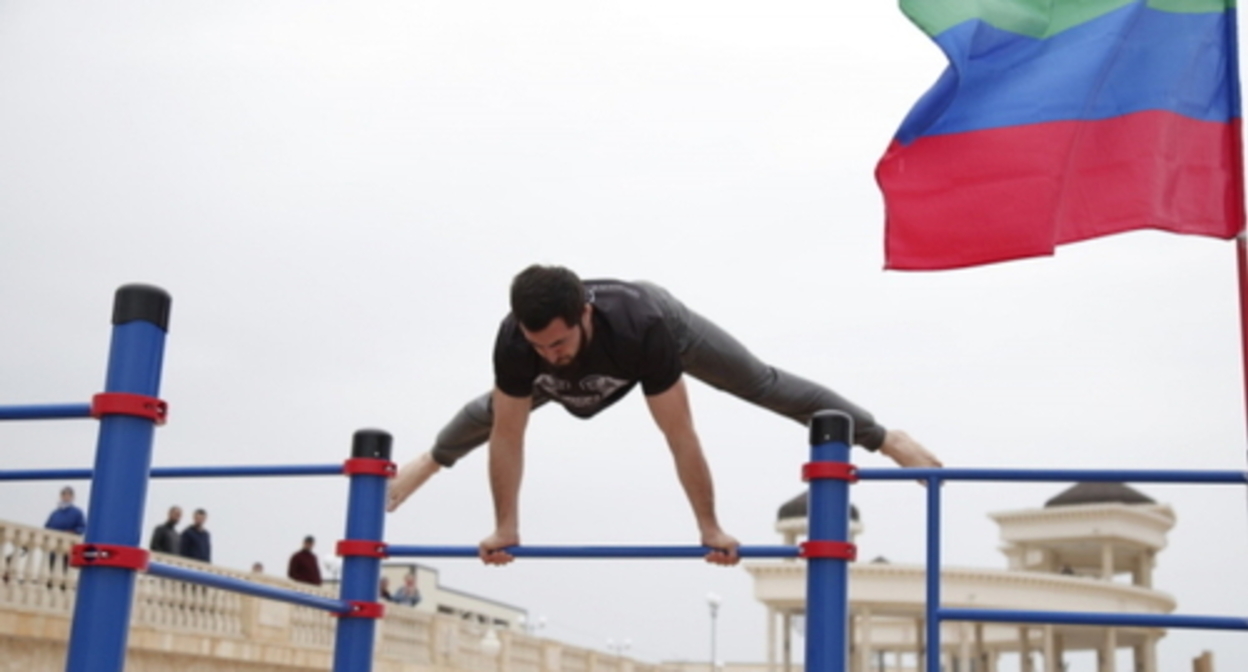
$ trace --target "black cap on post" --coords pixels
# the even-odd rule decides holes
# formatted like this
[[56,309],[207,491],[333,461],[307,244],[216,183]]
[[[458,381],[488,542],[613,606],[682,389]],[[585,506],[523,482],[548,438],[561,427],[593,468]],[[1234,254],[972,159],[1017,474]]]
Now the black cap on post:
[[352,458],[368,458],[390,460],[391,455],[392,435],[382,430],[372,429],[362,429],[355,432],[353,436],[352,453]]
[[853,431],[853,419],[844,411],[825,410],[816,412],[810,421],[810,444],[813,446],[831,442],[850,444]]
[[146,321],[167,332],[171,306],[171,297],[166,291],[156,286],[141,284],[129,284],[121,287],[116,291],[113,311],[112,324],[119,325],[134,321]]

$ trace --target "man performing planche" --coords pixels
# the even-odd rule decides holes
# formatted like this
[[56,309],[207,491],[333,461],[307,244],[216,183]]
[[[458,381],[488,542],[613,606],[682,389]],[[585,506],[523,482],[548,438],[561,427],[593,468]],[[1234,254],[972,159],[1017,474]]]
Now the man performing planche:
[[440,468],[449,466],[488,439],[490,480],[495,506],[496,530],[479,544],[481,558],[488,564],[506,564],[514,558],[503,549],[519,544],[518,498],[523,466],[524,436],[530,412],[552,400],[577,417],[589,418],[611,405],[640,383],[649,411],[671,450],[679,479],[691,505],[710,562],[728,565],[737,563],[739,542],[721,529],[715,511],[712,479],[693,422],[683,376],[684,372],[716,388],[804,424],[819,410],[842,410],[854,418],[855,444],[884,454],[905,468],[942,466],[932,454],[902,431],[885,429],[868,412],[829,389],[762,362],[731,335],[687,307],[661,287],[649,283],[581,279],[567,268],[533,265],[514,277],[510,294],[511,313],[501,322],[494,349],[495,389],[469,402],[439,434],[433,448],[404,466],[389,487],[388,510],[393,511]]

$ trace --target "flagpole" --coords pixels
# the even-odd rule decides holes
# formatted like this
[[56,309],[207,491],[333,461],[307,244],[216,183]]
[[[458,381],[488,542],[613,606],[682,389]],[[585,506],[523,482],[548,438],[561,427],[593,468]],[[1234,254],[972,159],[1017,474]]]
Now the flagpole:
[[[1245,421],[1248,425],[1248,230],[1242,230],[1236,238],[1237,262],[1241,326],[1241,365],[1243,369],[1243,381],[1245,397]],[[1246,459],[1248,459],[1248,451],[1246,451]]]

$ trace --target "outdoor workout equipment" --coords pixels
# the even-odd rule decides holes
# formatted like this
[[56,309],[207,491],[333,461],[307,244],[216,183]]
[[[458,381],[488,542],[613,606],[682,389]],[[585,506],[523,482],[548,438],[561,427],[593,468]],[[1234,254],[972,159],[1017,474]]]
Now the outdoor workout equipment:
[[[350,458],[340,465],[290,465],[151,468],[153,431],[168,418],[168,407],[158,394],[171,299],[162,289],[145,285],[126,285],[116,291],[106,388],[88,404],[0,406],[0,420],[98,418],[100,426],[94,469],[0,470],[0,481],[92,479],[91,514],[83,542],[72,549],[69,562],[80,570],[66,666],[67,672],[122,672],[136,572],[322,609],[339,617],[335,638],[334,672],[369,672],[377,619],[385,613],[377,598],[382,557],[477,557],[476,546],[389,546],[384,541],[386,480],[395,474],[389,433],[368,429],[355,432]],[[941,621],[965,621],[1248,630],[1247,617],[1134,614],[949,608],[940,606],[941,485],[947,481],[1053,481],[1248,484],[1248,473],[1233,471],[926,469],[857,469],[849,460],[852,420],[840,411],[817,413],[810,426],[811,461],[802,467],[802,479],[809,481],[808,540],[797,546],[741,546],[743,558],[803,558],[807,561],[806,668],[809,672],[845,672],[848,668],[848,563],[855,559],[856,549],[849,541],[849,486],[859,480],[919,480],[927,485],[926,672],[940,672]],[[148,552],[138,546],[148,479],[295,476],[347,475],[350,479],[345,535],[335,549],[344,560],[338,600],[150,561]],[[505,549],[518,558],[609,558],[624,559],[701,558],[713,549],[696,546],[517,546]]]

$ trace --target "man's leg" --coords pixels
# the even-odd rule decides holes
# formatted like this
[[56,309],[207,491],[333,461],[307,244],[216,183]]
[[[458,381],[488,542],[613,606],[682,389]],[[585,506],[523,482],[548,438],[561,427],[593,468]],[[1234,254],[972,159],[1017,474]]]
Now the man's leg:
[[[388,486],[387,511],[393,511],[435,473],[443,467],[451,467],[460,459],[487,441],[491,432],[493,419],[492,406],[492,392],[487,392],[466,403],[438,434],[433,448],[404,465]],[[550,399],[534,394],[532,408],[537,409]]]
[[682,365],[690,375],[716,388],[806,425],[814,413],[821,410],[842,410],[853,418],[855,431],[854,442],[870,450],[878,450],[885,440],[886,428],[876,423],[870,413],[828,388],[762,362],[734,337],[706,318],[689,309],[662,288],[648,283],[640,283],[660,305],[682,350]]
[[434,446],[430,452],[433,460],[440,466],[451,467],[461,458],[488,440],[493,421],[492,404],[492,392],[487,392],[466,403],[438,434]]

